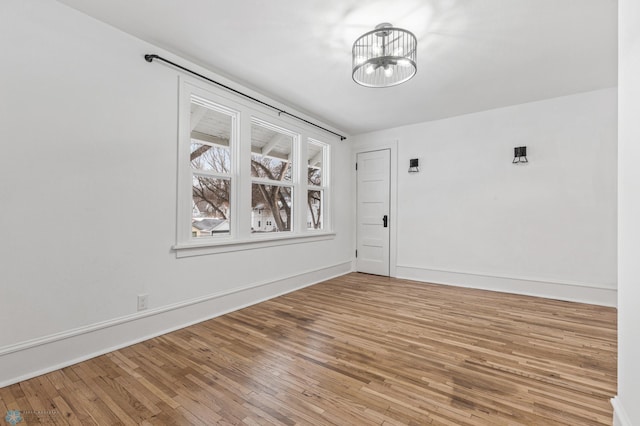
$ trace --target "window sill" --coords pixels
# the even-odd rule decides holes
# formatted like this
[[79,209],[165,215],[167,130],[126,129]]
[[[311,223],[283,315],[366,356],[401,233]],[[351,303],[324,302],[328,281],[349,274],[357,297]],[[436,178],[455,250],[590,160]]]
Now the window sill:
[[328,240],[335,238],[335,232],[309,232],[305,234],[269,236],[268,238],[262,237],[255,237],[243,240],[232,240],[202,241],[177,244],[171,247],[176,253],[176,257],[179,258],[213,254],[240,251],[257,249],[269,247],[304,243]]

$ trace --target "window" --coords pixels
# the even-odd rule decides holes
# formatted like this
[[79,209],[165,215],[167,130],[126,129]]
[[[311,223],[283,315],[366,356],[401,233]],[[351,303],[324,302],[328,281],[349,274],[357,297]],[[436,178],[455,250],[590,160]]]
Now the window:
[[230,231],[231,209],[231,192],[232,178],[230,145],[234,137],[233,132],[233,123],[236,117],[233,113],[223,107],[193,95],[190,102],[190,156],[192,191],[192,236],[196,238],[209,237],[219,235],[228,235]]
[[324,201],[325,195],[327,191],[327,182],[326,173],[323,171],[328,153],[328,145],[321,142],[313,140],[309,140],[307,146],[307,228],[315,230],[323,230],[323,219],[325,214]]
[[[298,136],[283,129],[262,121],[254,120],[251,126],[251,167],[252,185],[251,192],[252,224],[256,224],[256,219],[267,219],[266,227],[252,226],[252,232],[289,232],[293,230],[292,223],[294,215],[293,195],[294,191],[293,160],[293,147],[298,141]],[[275,226],[271,226],[271,222],[275,222]]]
[[284,120],[272,111],[225,91],[182,79],[179,130],[177,243],[174,247],[180,255],[186,256],[284,244],[293,239],[305,238],[313,240],[331,238],[330,215],[327,207],[330,197],[329,172],[328,164],[330,157],[329,144],[320,140],[327,136],[305,125]]

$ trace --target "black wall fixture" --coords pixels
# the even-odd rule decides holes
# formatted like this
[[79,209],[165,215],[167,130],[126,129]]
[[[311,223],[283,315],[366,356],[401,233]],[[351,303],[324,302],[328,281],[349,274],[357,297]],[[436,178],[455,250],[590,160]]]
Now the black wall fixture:
[[409,162],[409,170],[408,170],[410,173],[415,172],[419,172],[419,159],[415,158],[416,159],[410,159]]
[[515,147],[514,150],[514,158],[512,162],[512,163],[516,164],[517,163],[528,163],[527,154],[527,148],[526,146],[523,146],[519,147]]

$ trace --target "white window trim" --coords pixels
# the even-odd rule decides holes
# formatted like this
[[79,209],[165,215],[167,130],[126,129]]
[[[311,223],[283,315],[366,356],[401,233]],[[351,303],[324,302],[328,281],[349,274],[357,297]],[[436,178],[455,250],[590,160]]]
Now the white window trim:
[[[239,189],[238,161],[239,157],[239,137],[240,132],[239,123],[241,114],[240,105],[225,101],[225,106],[218,102],[206,101],[212,97],[209,92],[191,84],[183,83],[180,89],[180,100],[178,150],[178,163],[177,228],[176,246],[193,241],[191,224],[192,216],[192,192],[191,187],[194,175],[199,175],[231,180],[230,205],[229,211],[230,231],[228,235],[218,235],[207,237],[214,242],[222,243],[229,238],[237,238],[239,225],[237,204]],[[229,149],[231,160],[231,172],[227,174],[206,171],[192,170],[190,158],[191,134],[191,123],[190,116],[192,96],[195,96],[203,100],[196,103],[232,116],[232,129],[229,144]],[[188,187],[190,190],[180,190]]]
[[[176,243],[172,247],[178,258],[311,242],[333,239],[336,235],[332,228],[331,187],[329,180],[332,174],[330,155],[332,137],[316,132],[311,126],[301,125],[279,117],[277,113],[225,91],[188,77],[180,77],[179,81],[178,170]],[[194,239],[191,232],[192,208],[192,172],[190,158],[190,105],[192,95],[209,101],[233,115],[232,123],[234,136],[230,142],[232,170],[229,175],[216,173],[197,173],[231,180],[230,207],[230,234]],[[278,128],[298,137],[292,148],[293,164],[293,178],[291,182],[282,182],[252,177],[250,171],[251,145],[251,122]],[[293,214],[291,231],[267,233],[250,233],[251,183],[259,183],[293,187]],[[318,230],[308,229],[306,224],[307,206],[307,191],[317,187],[308,185],[306,174],[306,161],[307,145],[309,141],[325,145],[323,162],[323,186],[317,188],[323,190],[323,229]]]
[[248,240],[231,240],[211,242],[178,244],[171,247],[175,251],[178,258],[221,253],[256,249],[294,244],[314,242],[328,240],[335,238],[335,232],[323,232],[321,233],[313,232],[306,235],[279,232],[273,234],[280,234],[272,237],[257,236]]
[[[304,195],[305,195],[305,217],[307,208],[306,203],[309,190],[317,190],[322,191],[323,197],[321,207],[322,228],[317,230],[315,229],[308,229],[304,223],[306,231],[310,233],[321,233],[325,232],[325,229],[332,229],[330,224],[331,218],[330,210],[329,209],[331,197],[329,193],[331,185],[330,184],[331,175],[330,152],[331,148],[330,144],[310,137],[306,140],[305,147],[309,144],[314,144],[322,146],[323,151],[322,164],[322,172],[321,176],[322,184],[321,186],[312,185],[308,184],[308,180],[305,175],[305,181],[306,187]],[[305,163],[305,169],[307,166],[306,161]]]
[[[290,157],[294,161],[291,170],[292,181],[279,181],[266,178],[262,178],[251,176],[251,185],[258,184],[273,186],[288,187],[292,188],[291,198],[293,215],[290,219],[291,227],[290,231],[279,231],[275,233],[262,234],[258,233],[251,233],[251,239],[263,239],[267,235],[276,237],[279,234],[284,234],[295,235],[297,222],[298,208],[295,201],[299,191],[299,177],[300,171],[298,162],[300,162],[299,150],[301,136],[298,132],[294,132],[287,128],[276,125],[271,122],[253,116],[251,119],[251,124],[263,127],[284,135],[292,137],[292,143]],[[273,215],[280,213],[278,212],[272,212]]]

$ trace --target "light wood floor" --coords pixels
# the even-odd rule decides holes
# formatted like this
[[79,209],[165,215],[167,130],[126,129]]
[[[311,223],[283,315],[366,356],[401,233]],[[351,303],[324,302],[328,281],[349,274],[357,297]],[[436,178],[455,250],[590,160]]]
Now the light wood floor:
[[612,412],[609,401],[616,389],[616,310],[611,308],[413,282],[359,274],[352,274],[332,280],[6,388],[0,389],[0,414],[12,409],[37,412],[24,415],[30,423],[49,422],[89,425],[132,424],[264,424],[357,425],[361,424],[464,425],[579,425],[612,424]]

